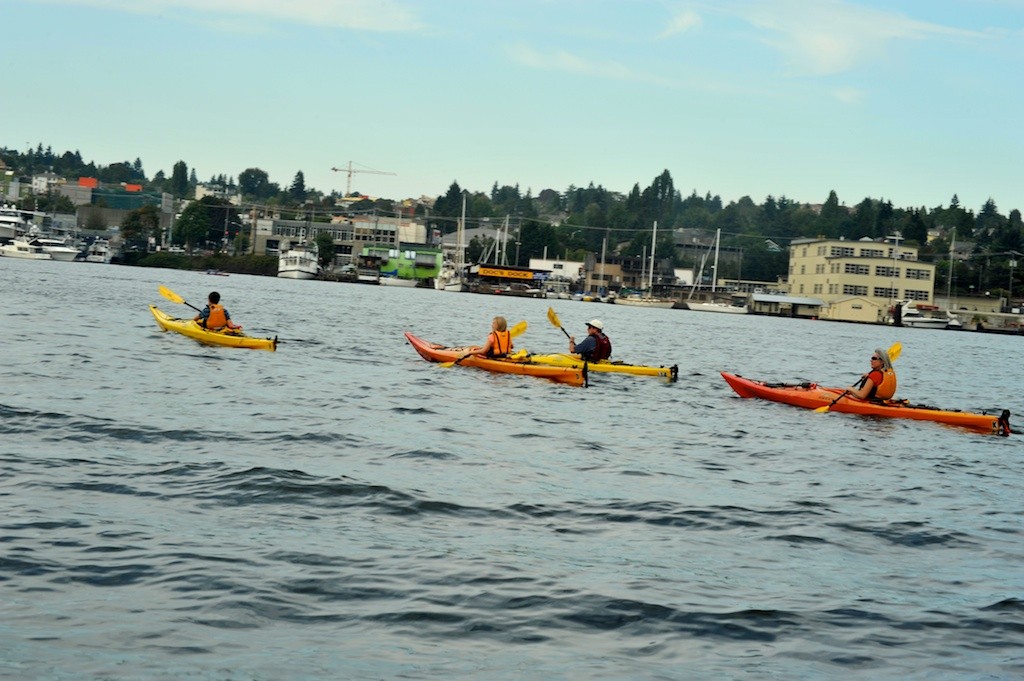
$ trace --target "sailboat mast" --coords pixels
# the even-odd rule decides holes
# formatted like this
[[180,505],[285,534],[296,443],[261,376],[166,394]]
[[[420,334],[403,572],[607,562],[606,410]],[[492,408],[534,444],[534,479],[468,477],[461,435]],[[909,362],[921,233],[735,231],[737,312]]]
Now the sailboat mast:
[[465,193],[463,193],[462,200],[462,207],[461,216],[458,224],[457,233],[457,262],[458,276],[461,282],[463,274],[464,264],[464,235],[465,225],[466,203]]
[[720,228],[716,230],[715,249],[715,255],[713,269],[712,289],[711,290],[713,294],[716,290],[716,286],[718,270],[720,237]]
[[648,287],[653,296],[653,280],[655,256],[656,239],[657,229],[657,221],[654,221],[653,225],[651,254],[649,278],[649,283]]
[[955,227],[952,231],[952,235],[950,243],[950,259],[949,272],[947,280],[947,311],[953,308],[951,297],[951,287],[954,271],[954,256],[955,244],[956,230]]

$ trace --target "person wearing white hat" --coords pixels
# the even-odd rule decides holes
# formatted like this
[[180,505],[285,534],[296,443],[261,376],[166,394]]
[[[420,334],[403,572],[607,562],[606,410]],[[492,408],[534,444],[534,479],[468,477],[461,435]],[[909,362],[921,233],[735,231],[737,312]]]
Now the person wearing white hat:
[[598,319],[593,319],[586,323],[588,336],[577,345],[574,336],[569,337],[569,352],[580,355],[585,361],[596,361],[610,358],[612,350],[611,340],[603,333],[604,326],[602,321]]

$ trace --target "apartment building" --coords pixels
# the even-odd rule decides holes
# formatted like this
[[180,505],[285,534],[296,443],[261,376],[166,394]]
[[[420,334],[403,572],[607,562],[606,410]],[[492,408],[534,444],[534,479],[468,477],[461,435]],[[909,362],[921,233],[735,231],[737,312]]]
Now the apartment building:
[[935,265],[918,261],[918,248],[900,245],[898,236],[881,240],[863,239],[856,241],[841,239],[795,239],[790,246],[789,271],[789,293],[798,296],[812,296],[824,302],[821,316],[834,319],[871,322],[882,321],[896,301],[910,300],[932,305],[935,275]]

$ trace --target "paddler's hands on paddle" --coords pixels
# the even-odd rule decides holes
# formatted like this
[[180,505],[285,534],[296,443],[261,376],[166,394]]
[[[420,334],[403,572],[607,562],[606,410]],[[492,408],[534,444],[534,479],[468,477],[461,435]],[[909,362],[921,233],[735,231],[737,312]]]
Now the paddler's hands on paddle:
[[863,400],[873,396],[874,391],[878,386],[872,375],[879,376],[879,385],[883,371],[891,369],[891,362],[898,358],[902,351],[902,343],[896,342],[886,352],[887,357],[883,358],[878,352],[873,353],[870,360],[871,364],[871,371],[863,375],[860,381],[843,392],[827,405],[813,410],[819,413],[828,412],[837,402],[848,396]]

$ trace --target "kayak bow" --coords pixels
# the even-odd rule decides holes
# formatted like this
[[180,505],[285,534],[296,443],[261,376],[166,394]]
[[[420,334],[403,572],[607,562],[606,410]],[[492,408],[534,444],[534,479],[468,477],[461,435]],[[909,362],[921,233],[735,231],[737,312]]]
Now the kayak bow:
[[739,396],[745,398],[758,398],[813,410],[830,404],[830,411],[881,417],[926,420],[969,429],[979,432],[1006,436],[1011,433],[1009,422],[1010,410],[1004,410],[1000,415],[975,413],[943,409],[922,405],[913,405],[904,400],[861,400],[849,395],[836,402],[836,397],[844,393],[845,388],[826,388],[813,383],[787,384],[773,384],[745,378],[731,373],[721,372],[722,377]]

